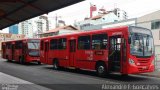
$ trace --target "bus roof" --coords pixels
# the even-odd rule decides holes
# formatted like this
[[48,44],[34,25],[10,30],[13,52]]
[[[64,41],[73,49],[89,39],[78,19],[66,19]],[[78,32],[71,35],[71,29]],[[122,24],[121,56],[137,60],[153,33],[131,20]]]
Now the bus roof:
[[25,41],[30,40],[41,40],[38,38],[22,38],[24,39],[12,40],[4,41],[1,43],[6,42],[11,42],[18,41],[22,41],[27,40]]
[[129,26],[122,26],[120,27],[116,27],[112,28],[114,27],[108,28],[107,28],[96,30],[85,31],[72,33],[59,35],[51,36],[41,38],[41,39],[45,39],[55,37],[67,36],[74,35],[85,34],[89,33],[93,33],[94,31],[94,33],[98,32],[96,33],[101,32],[108,30],[106,31],[112,31],[116,29],[128,29]]

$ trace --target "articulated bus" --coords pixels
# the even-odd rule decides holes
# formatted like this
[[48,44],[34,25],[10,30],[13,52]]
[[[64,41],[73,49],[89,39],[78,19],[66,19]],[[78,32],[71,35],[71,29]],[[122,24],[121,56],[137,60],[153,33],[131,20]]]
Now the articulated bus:
[[96,71],[99,76],[103,76],[107,73],[117,72],[123,75],[133,74],[138,73],[153,72],[154,70],[154,50],[153,37],[151,31],[147,29],[141,27],[129,26],[122,26],[124,27],[111,28],[99,30],[95,30],[64,35],[60,35],[42,38],[41,40],[40,47],[40,58],[41,62],[46,64],[53,65],[53,69],[58,69],[60,67],[69,68],[82,69],[87,70]]
[[40,47],[39,43],[40,45],[40,40],[38,39],[23,39],[21,40],[17,40],[2,42],[2,58],[7,59],[9,61],[15,60],[16,61],[21,63],[22,64],[28,63],[31,62],[38,62],[36,63],[41,64],[39,56],[40,54],[39,47]]

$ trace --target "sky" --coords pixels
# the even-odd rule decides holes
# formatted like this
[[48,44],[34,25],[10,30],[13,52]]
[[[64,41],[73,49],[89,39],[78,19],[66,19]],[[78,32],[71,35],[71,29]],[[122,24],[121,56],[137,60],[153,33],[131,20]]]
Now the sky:
[[50,13],[48,15],[51,20],[52,18],[54,23],[55,19],[54,17],[56,16],[56,15],[61,17],[59,19],[65,20],[67,24],[73,24],[75,20],[76,21],[81,21],[85,18],[83,17],[89,17],[89,10],[90,4],[93,4],[97,6],[97,9],[102,8],[102,7],[106,9],[107,10],[111,10],[115,8],[120,8],[122,10],[126,11],[128,15],[128,18],[134,18],[139,17],[144,15],[155,11],[160,10],[160,4],[159,6],[160,0],[87,0],[82,2],[81,2],[77,4],[70,6],[64,8]]
[[[122,10],[126,11],[128,15],[128,18],[134,18],[139,17],[144,15],[155,11],[160,10],[160,4],[159,6],[160,0],[86,0],[79,3],[63,8],[52,12],[47,15],[49,18],[50,19],[52,28],[54,28],[55,22],[55,17],[57,14],[59,20],[64,20],[68,25],[71,24],[71,25],[76,21],[82,21],[85,17],[89,17],[89,10],[90,4],[96,5],[98,9],[103,7],[104,8],[107,10],[111,10],[115,8],[120,8]],[[0,32],[7,32],[8,30],[6,29],[4,30]]]

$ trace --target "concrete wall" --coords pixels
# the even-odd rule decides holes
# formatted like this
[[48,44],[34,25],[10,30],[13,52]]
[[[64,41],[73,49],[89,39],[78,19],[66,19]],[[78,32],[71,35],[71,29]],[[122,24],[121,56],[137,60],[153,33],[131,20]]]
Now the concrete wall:
[[159,11],[151,13],[151,14],[146,15],[139,18],[137,18],[137,26],[139,26],[147,28],[151,30],[153,35],[155,47],[156,46],[158,45],[159,47],[160,43],[160,28],[158,29],[151,29],[151,28],[151,25],[152,21],[156,21],[159,20],[160,22],[160,9]]
[[155,58],[156,62],[155,60],[155,66],[156,70],[160,70],[160,53],[159,55],[160,51],[160,46],[156,45],[158,46],[155,46]]

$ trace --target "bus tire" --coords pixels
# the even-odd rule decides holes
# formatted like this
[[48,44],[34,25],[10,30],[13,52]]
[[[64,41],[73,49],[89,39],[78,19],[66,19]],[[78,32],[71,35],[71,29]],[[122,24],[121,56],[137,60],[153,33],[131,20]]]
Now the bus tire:
[[20,57],[19,62],[20,60],[20,64],[25,64],[26,63],[23,57]]
[[39,65],[41,65],[41,62],[39,61],[36,63]]
[[6,56],[7,62],[10,62],[8,55]]
[[82,70],[80,68],[76,68],[75,70],[76,72],[80,72]]
[[56,70],[59,68],[59,64],[57,59],[54,59],[52,63],[53,63],[53,69]]
[[98,76],[103,77],[106,75],[106,65],[102,62],[98,63],[96,65],[96,72]]
[[128,77],[128,74],[121,74],[122,77]]

